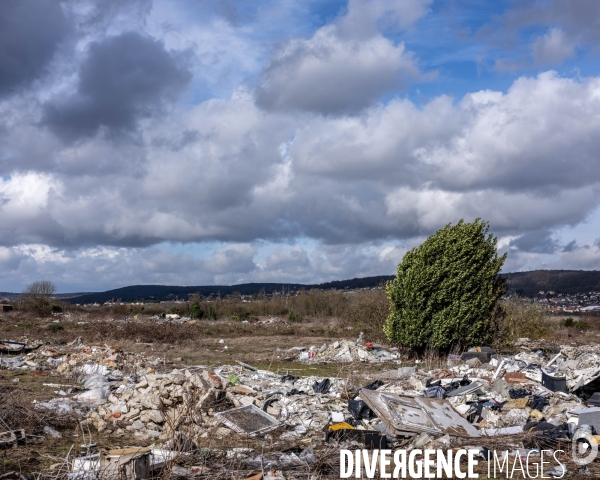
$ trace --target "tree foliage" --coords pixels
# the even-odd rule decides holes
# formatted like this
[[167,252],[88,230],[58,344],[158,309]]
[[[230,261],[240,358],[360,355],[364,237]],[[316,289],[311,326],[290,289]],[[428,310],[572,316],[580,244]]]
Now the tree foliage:
[[489,224],[479,218],[469,224],[462,220],[455,225],[449,224],[432,235],[421,245],[406,253],[398,267],[396,277],[386,287],[391,312],[386,321],[384,329],[386,336],[391,342],[421,350],[429,347],[447,350],[457,345],[466,346],[486,344],[492,339],[494,332],[493,312],[497,302],[506,290],[506,280],[498,276],[507,255],[497,256],[497,240],[489,231]]
[[190,318],[195,319],[200,319],[204,316],[204,312],[201,310],[200,305],[198,301],[194,301],[190,306],[189,310],[187,314]]
[[32,283],[25,288],[21,294],[20,300],[25,307],[42,312],[48,312],[52,309],[51,298],[56,291],[56,287],[54,283],[46,280],[47,281],[37,281]]

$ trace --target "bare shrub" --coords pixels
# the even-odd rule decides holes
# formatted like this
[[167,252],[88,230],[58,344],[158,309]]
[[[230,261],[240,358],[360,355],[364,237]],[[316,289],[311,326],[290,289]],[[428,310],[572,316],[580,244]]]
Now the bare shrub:
[[49,313],[52,309],[51,297],[56,291],[56,287],[53,282],[44,280],[33,282],[24,289],[19,298],[19,302],[22,308],[27,309],[34,310],[41,313]]
[[343,315],[349,302],[344,297],[344,295],[334,291],[311,290],[309,291],[302,291],[296,296],[290,297],[289,308],[299,315],[304,316],[313,317],[317,316],[324,317],[335,317]]
[[367,340],[371,341],[383,342],[387,343],[387,339],[383,331],[383,326],[389,313],[389,303],[385,291],[382,287],[381,289],[362,291],[357,291],[347,305],[343,314],[345,321],[344,327],[352,326],[354,330],[363,331]]
[[424,366],[426,370],[430,370],[443,367],[443,365],[438,349],[433,348],[429,346],[425,351],[423,357],[424,362]]
[[511,297],[503,299],[497,307],[494,316],[495,322],[497,329],[494,342],[496,347],[501,349],[511,347],[518,338],[543,339],[548,339],[552,337],[553,333],[550,322],[544,309],[538,304],[534,302],[516,297]]
[[66,413],[58,413],[57,411],[42,408],[36,409],[31,401],[35,396],[34,392],[29,390],[12,386],[0,384],[0,425],[6,429],[25,429],[27,433],[40,434],[45,426],[49,426],[58,430],[62,431],[77,426],[77,421],[74,415]]
[[185,343],[194,339],[200,335],[200,331],[192,325],[184,324],[172,324],[168,323],[162,324],[153,324],[138,322],[119,323],[107,322],[98,322],[91,325],[89,330],[85,336],[93,341],[116,341],[133,340],[144,343],[153,343],[155,342],[177,344]]

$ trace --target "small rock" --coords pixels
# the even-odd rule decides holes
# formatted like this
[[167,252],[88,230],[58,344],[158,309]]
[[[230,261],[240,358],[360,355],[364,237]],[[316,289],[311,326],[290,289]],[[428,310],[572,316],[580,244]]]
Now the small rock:
[[231,435],[231,430],[227,428],[223,427],[218,427],[215,432],[215,436],[218,438],[223,438],[223,437]]
[[57,371],[59,374],[63,374],[67,373],[70,369],[70,365],[66,362],[63,363],[62,363],[57,367]]
[[481,365],[481,361],[477,358],[472,358],[470,359],[465,361],[465,362],[469,367],[474,368]]
[[140,430],[143,428],[145,428],[145,424],[139,420],[135,420],[132,425],[134,429],[139,430]]
[[153,409],[151,410],[147,410],[143,412],[140,416],[140,421],[145,422],[163,423],[164,419],[162,413],[158,410]]
[[237,385],[235,386],[229,387],[229,389],[227,389],[233,393],[235,393],[244,395],[248,395],[256,393],[255,392],[252,388],[244,385]]
[[148,383],[147,379],[143,378],[139,383],[138,382],[135,386],[136,389],[140,389],[148,387]]
[[45,434],[54,438],[61,438],[62,436],[62,434],[53,428],[49,426],[45,426],[43,429],[44,434]]
[[186,380],[186,376],[178,372],[177,373],[173,373],[169,375],[169,378],[173,384],[180,385],[182,385]]
[[160,407],[161,403],[161,399],[158,395],[152,394],[154,395],[146,395],[141,398],[140,403],[143,406],[148,409],[157,409]]

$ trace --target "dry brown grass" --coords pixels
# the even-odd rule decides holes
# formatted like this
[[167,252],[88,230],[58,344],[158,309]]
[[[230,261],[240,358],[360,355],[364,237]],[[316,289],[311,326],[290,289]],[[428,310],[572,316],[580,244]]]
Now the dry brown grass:
[[29,432],[41,433],[45,425],[63,427],[64,422],[68,422],[69,417],[61,418],[51,414],[48,410],[35,410],[32,405],[31,394],[29,391],[11,386],[0,384],[0,404],[2,407],[0,410],[0,430],[12,430],[24,428]]

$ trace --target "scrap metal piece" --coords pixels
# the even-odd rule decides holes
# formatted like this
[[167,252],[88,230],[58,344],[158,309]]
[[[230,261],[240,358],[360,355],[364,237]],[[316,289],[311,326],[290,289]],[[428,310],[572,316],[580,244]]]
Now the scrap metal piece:
[[147,447],[131,447],[133,448],[115,449],[102,452],[100,458],[100,471],[105,478],[123,478],[129,480],[145,480],[151,478],[152,474],[152,470],[150,462],[151,449]]
[[447,393],[447,397],[460,396],[465,395],[477,392],[477,391],[482,389],[482,385],[474,380],[471,384],[464,386],[458,388],[454,390]]
[[258,369],[248,364],[241,361],[236,361],[239,365],[249,370],[254,372],[258,371]]
[[72,464],[71,469],[71,473],[68,478],[86,478],[85,472],[98,472],[100,468],[100,452],[96,452],[92,453],[89,453],[86,455],[74,458]]
[[27,353],[35,350],[39,348],[43,344],[41,343],[30,345],[25,343],[12,341],[8,340],[0,340],[0,355],[7,354]]
[[245,406],[214,414],[220,421],[235,432],[243,434],[253,434],[265,432],[276,428],[279,424],[278,420],[269,414],[257,407],[253,403]]
[[595,392],[587,401],[588,404],[593,406],[598,407],[600,406],[600,392]]
[[400,400],[383,394],[382,397],[389,411],[396,422],[409,429],[427,433],[437,434],[441,434],[441,431],[428,413],[426,409],[411,402]]
[[3,432],[0,432],[0,448],[9,447],[11,446],[22,445],[26,443],[26,436],[24,428],[19,430],[11,430]]
[[5,353],[19,353],[23,351],[27,344],[24,343],[5,340],[0,340],[0,354]]
[[558,376],[552,375],[548,373],[542,369],[542,381],[541,379],[542,386],[554,392],[559,392],[568,393],[568,389],[566,383],[566,377],[562,376]]
[[578,416],[578,425],[589,425],[593,427],[596,432],[600,431],[600,407],[593,407],[589,408],[586,408],[574,410],[571,410],[570,413]]
[[386,392],[380,392],[361,389],[359,393],[360,397],[371,409],[388,429],[396,436],[413,436],[419,433],[445,434],[457,436],[480,437],[479,431],[458,413],[448,401],[432,398],[403,396]]
[[442,400],[430,398],[418,397],[413,397],[414,401],[425,408],[438,427],[442,430],[443,434],[454,436],[480,437],[479,430],[471,424],[454,409],[451,403],[446,400]]

